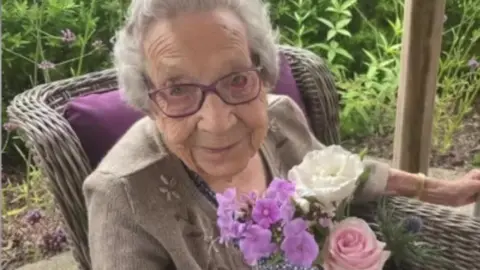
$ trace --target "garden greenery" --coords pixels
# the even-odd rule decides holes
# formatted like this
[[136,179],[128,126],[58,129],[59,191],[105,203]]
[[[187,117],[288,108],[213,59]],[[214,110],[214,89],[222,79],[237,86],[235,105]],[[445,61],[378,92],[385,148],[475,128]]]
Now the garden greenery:
[[[341,130],[343,138],[356,138],[376,134],[383,135],[392,132],[396,107],[396,92],[398,87],[400,62],[399,58],[403,23],[403,0],[270,0],[271,15],[275,26],[280,29],[281,42],[311,50],[324,58],[334,74],[341,97]],[[3,3],[2,70],[3,109],[2,116],[3,123],[7,122],[5,108],[15,95],[37,85],[111,67],[111,44],[115,31],[122,22],[128,4],[126,0],[103,1],[53,0],[38,1],[26,0],[16,0]],[[461,122],[470,111],[475,98],[479,96],[480,86],[480,75],[477,61],[480,56],[480,6],[473,0],[460,0],[447,3],[435,114],[434,143],[437,150],[446,151],[450,148],[453,135],[462,128]],[[16,149],[23,149],[20,142],[11,136],[1,136],[10,138],[7,145],[5,139],[2,154],[8,165],[17,165],[23,161]]]

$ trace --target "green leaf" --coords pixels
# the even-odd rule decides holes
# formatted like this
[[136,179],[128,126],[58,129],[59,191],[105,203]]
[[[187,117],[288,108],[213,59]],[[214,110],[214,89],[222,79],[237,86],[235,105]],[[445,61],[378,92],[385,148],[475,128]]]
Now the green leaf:
[[361,160],[363,161],[365,156],[367,155],[368,151],[368,147],[365,147],[359,154],[360,160]]
[[325,10],[329,12],[336,13],[337,13],[337,10],[332,7],[327,7]]
[[301,18],[301,19],[302,24],[305,20],[309,18],[313,11],[311,10],[310,10],[304,14]]
[[331,29],[335,28],[333,24],[329,20],[322,18],[317,18],[317,20],[321,22]]
[[395,59],[390,59],[386,60],[380,63],[379,66],[381,67],[385,67],[389,65],[394,62],[395,62]]
[[13,216],[17,216],[22,213],[26,210],[27,206],[23,206],[23,207],[15,209],[8,211],[7,210],[6,216],[9,217]]
[[336,36],[337,33],[335,29],[330,29],[327,34],[327,39],[326,37],[327,41],[328,41],[332,39]]
[[351,19],[349,17],[348,19],[344,19],[337,22],[335,28],[338,29],[344,28],[346,26],[350,23]]
[[330,50],[329,52],[328,50],[327,57],[327,58],[329,62],[333,62],[334,59],[336,55],[336,52],[334,50]]
[[323,50],[328,51],[332,48],[326,44],[322,43],[315,43],[317,44],[312,44],[307,46],[306,49],[307,49],[311,50],[316,49],[318,48]]
[[369,179],[370,173],[371,173],[371,169],[370,168],[366,168],[363,173],[359,176],[358,181],[357,187],[355,191],[356,194],[361,193]]
[[377,62],[377,58],[370,52],[364,49],[362,49],[363,51],[369,59],[370,59],[371,63],[375,63]]
[[419,234],[415,234],[410,232],[405,229],[403,221],[396,217],[395,214],[396,210],[392,206],[388,204],[387,199],[381,199],[378,204],[376,223],[378,224],[380,233],[382,235],[387,246],[387,249],[391,251],[391,257],[396,265],[399,268],[407,262],[413,260],[420,264],[435,257],[442,248],[433,246],[427,243],[420,241]]
[[341,8],[345,10],[354,5],[357,3],[357,0],[349,0],[345,1],[342,5]]
[[351,16],[352,18],[352,13],[348,10],[342,10],[341,13],[342,14],[350,18]]
[[341,55],[347,58],[347,59],[354,60],[352,56],[352,55],[342,48],[337,48],[336,52]]
[[350,37],[352,37],[350,32],[348,30],[344,29],[337,29],[337,33],[338,33],[345,36]]

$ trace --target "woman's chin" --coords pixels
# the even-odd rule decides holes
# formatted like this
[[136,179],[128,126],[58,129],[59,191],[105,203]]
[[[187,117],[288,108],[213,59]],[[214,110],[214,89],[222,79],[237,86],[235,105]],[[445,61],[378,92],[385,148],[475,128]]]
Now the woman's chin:
[[244,140],[223,151],[208,151],[204,149],[196,149],[192,152],[192,156],[199,170],[205,175],[216,178],[226,178],[234,176],[238,174],[244,170],[255,153],[249,146],[248,141]]
[[209,163],[200,162],[198,165],[203,174],[207,175],[214,178],[224,178],[228,179],[240,173],[247,167],[248,160],[243,162],[239,161],[233,162],[235,161],[223,161],[215,164]]

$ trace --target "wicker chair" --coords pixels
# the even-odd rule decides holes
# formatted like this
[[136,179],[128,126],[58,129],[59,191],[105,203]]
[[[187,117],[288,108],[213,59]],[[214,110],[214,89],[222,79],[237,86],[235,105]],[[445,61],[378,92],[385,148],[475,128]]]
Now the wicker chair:
[[[8,109],[9,120],[18,125],[28,148],[33,151],[36,163],[50,182],[51,190],[64,216],[74,255],[80,269],[90,269],[90,263],[87,236],[87,217],[82,190],[83,179],[93,170],[76,134],[63,116],[65,105],[74,97],[95,92],[101,92],[116,86],[115,70],[107,70],[78,77],[38,86],[15,97]],[[388,199],[388,206],[394,208],[396,217],[401,218],[412,215],[422,217],[425,224],[420,236],[426,241],[446,249],[442,253],[425,264],[411,260],[407,269],[432,269],[436,270],[449,269],[465,270],[480,269],[480,222],[468,216],[456,213],[446,208],[398,197]],[[338,113],[338,98],[331,75],[319,57],[305,50],[282,46],[280,50],[284,53],[292,69],[293,74],[306,106],[307,114],[314,132],[318,139],[327,144],[339,144]],[[374,222],[375,204],[356,206],[357,214]]]

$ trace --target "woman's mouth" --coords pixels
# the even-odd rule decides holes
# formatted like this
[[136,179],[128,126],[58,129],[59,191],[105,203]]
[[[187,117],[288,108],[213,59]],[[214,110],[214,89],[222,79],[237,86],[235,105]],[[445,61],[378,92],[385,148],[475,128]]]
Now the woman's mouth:
[[212,147],[202,147],[204,150],[210,153],[215,154],[226,152],[226,151],[230,150],[236,146],[239,142],[237,142],[226,146]]

